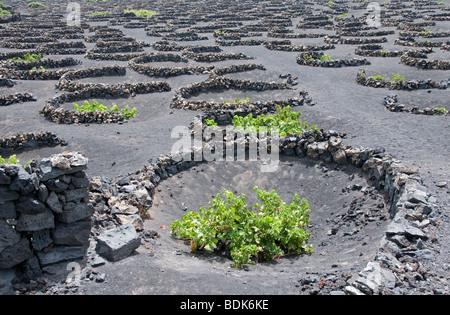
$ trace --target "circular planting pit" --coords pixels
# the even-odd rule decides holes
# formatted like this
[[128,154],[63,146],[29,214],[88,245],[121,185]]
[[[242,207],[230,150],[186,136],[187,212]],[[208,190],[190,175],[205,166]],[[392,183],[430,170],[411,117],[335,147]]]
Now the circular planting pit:
[[[380,4],[322,1],[294,2],[246,0],[238,1],[173,0],[143,5],[142,1],[87,1],[80,5],[48,0],[41,6],[3,0],[0,21],[0,106],[0,157],[0,180],[0,267],[0,293],[19,294],[265,294],[355,294],[450,294],[448,266],[450,240],[448,150],[449,127],[448,112],[448,49],[450,36],[448,5],[431,1]],[[302,224],[314,253],[294,252],[285,245],[280,256],[255,247],[254,265],[234,266],[228,240],[222,240],[216,252],[207,252],[207,243],[197,244],[171,234],[171,223],[204,206],[224,188],[238,196],[245,194],[250,208],[257,201],[253,187],[276,192],[289,205],[295,193],[310,203],[309,224]],[[301,110],[300,123],[316,124],[318,129],[269,138],[267,155],[279,153],[279,167],[274,170],[271,163],[263,162],[264,146],[258,150],[259,160],[222,161],[220,133],[230,128],[234,117],[269,115],[283,111],[296,115]],[[73,103],[83,106],[86,101],[97,106],[137,109],[134,118],[127,120],[120,112],[76,111]],[[201,131],[204,137],[189,150],[176,153],[174,145],[192,137],[197,140]],[[236,135],[236,147],[259,139],[250,134]],[[46,55],[41,59],[22,63],[7,59],[24,58],[27,53]],[[83,248],[79,248],[79,232],[83,237]],[[82,260],[78,266],[71,257]]]
[[[320,164],[313,161],[287,157],[282,159],[279,169],[274,173],[260,174],[260,163],[248,162],[215,162],[193,167],[166,180],[157,187],[153,200],[152,219],[144,223],[145,230],[156,230],[161,237],[149,243],[163,246],[164,250],[157,255],[154,267],[164,268],[166,273],[171,271],[169,265],[175,264],[179,268],[191,268],[198,271],[197,276],[210,282],[224,282],[226,285],[222,292],[229,292],[230,278],[237,277],[233,286],[233,291],[238,294],[244,294],[246,290],[255,294],[278,294],[283,292],[289,294],[311,294],[315,289],[313,283],[318,283],[323,276],[332,274],[339,278],[343,275],[356,277],[377,250],[378,245],[390,220],[382,195],[365,180],[360,171],[349,168],[341,170],[334,165]],[[207,207],[209,201],[224,189],[230,190],[236,195],[245,194],[249,208],[258,201],[253,191],[254,186],[267,191],[276,190],[284,201],[289,204],[295,194],[307,199],[311,209],[310,226],[305,230],[312,235],[310,240],[315,253],[308,255],[290,255],[268,262],[262,262],[250,267],[250,274],[231,268],[232,262],[227,251],[211,254],[201,250],[190,254],[190,245],[170,235],[172,221],[179,220],[188,211],[195,211],[203,206]],[[282,272],[285,278],[291,279],[290,283],[274,283],[274,277]],[[187,287],[182,284],[177,293],[194,293]],[[344,291],[344,287],[335,286],[324,288],[324,294],[331,289]],[[308,278],[312,281],[306,285],[301,281]],[[214,269],[214,275],[202,271]],[[159,263],[160,257],[168,256]]]

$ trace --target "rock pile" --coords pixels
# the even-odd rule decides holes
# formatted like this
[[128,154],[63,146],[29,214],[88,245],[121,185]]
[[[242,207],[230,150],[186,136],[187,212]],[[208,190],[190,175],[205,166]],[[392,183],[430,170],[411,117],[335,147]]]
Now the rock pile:
[[16,150],[31,148],[44,146],[49,147],[53,147],[58,145],[65,146],[68,144],[64,139],[59,138],[55,133],[49,132],[41,132],[39,133],[31,133],[17,134],[13,136],[2,138],[0,140],[0,150],[13,151],[18,151]]
[[381,43],[385,43],[388,41],[386,37],[376,38],[342,38],[338,36],[336,37],[326,36],[328,37],[325,37],[324,41],[329,44],[340,44],[357,45],[370,44]]
[[89,201],[89,181],[85,172],[89,160],[84,155],[75,152],[58,155],[54,155],[28,167],[28,171],[19,165],[0,165],[0,235],[0,269],[7,269],[20,265],[26,273],[25,277],[31,279],[42,276],[42,272],[53,274],[59,270],[66,270],[66,265],[63,267],[56,265],[60,263],[66,264],[70,261],[83,260],[85,256],[91,228],[91,217],[93,213],[93,208]]
[[[196,102],[190,103],[185,100],[200,93],[216,90],[230,89],[263,91],[267,90],[284,89],[289,89],[290,87],[288,84],[271,82],[255,82],[248,80],[240,80],[213,75],[208,80],[198,83],[191,84],[176,91],[171,103],[171,107],[180,108],[187,108],[195,110]],[[193,108],[188,108],[193,106]]]
[[385,107],[390,111],[395,112],[402,112],[416,114],[429,115],[448,116],[448,111],[444,109],[436,108],[431,108],[427,107],[423,109],[419,109],[418,105],[411,108],[408,107],[404,104],[399,104],[398,97],[397,95],[390,95],[385,97],[384,102]]
[[34,95],[30,93],[23,93],[25,94],[20,93],[16,93],[12,95],[0,95],[0,106],[7,106],[15,103],[19,103],[33,101],[37,101],[36,97],[32,96]]
[[[416,52],[412,51],[410,52],[406,52],[402,55],[401,59],[401,63],[405,65],[412,66],[421,69],[445,70],[450,70],[450,61],[446,60],[429,60],[415,57],[415,53]],[[426,54],[425,57],[426,59]]]
[[397,57],[403,55],[404,51],[389,51],[383,50],[383,46],[382,45],[374,44],[371,44],[367,45],[362,45],[355,49],[355,54],[363,56],[372,57]]
[[316,45],[312,46],[304,45],[292,45],[290,40],[285,40],[283,41],[265,41],[264,44],[265,47],[270,50],[287,51],[299,51],[297,52],[315,51],[326,50],[335,49],[335,45]]
[[447,89],[450,82],[450,79],[439,82],[434,81],[430,79],[426,80],[402,81],[393,82],[384,80],[378,80],[374,78],[367,76],[364,70],[358,72],[356,80],[358,84],[365,86],[376,88],[387,88],[391,90],[400,90],[411,91],[421,89]]
[[61,78],[56,86],[60,89],[70,91],[55,97],[48,101],[40,112],[41,116],[45,117],[51,121],[62,124],[87,123],[115,123],[124,121],[123,116],[117,112],[81,112],[63,109],[59,106],[64,103],[91,99],[114,98],[126,98],[138,94],[143,94],[170,91],[171,89],[167,82],[160,81],[158,82],[153,81],[151,82],[118,84],[110,85],[106,84],[84,83],[80,83],[72,82],[72,80],[89,77],[125,75],[126,71],[126,67],[112,66],[105,67],[71,71]]
[[57,68],[68,67],[78,65],[82,62],[74,59],[70,57],[68,58],[60,59],[56,60],[52,59],[43,59],[39,61],[27,62],[3,62],[0,66],[16,70],[31,70],[34,68],[41,68],[39,67],[48,68]]
[[166,54],[158,53],[156,54],[148,54],[140,56],[129,61],[129,67],[135,71],[139,73],[144,74],[149,76],[162,77],[169,77],[173,76],[197,74],[207,73],[215,67],[209,66],[197,66],[175,67],[156,67],[144,65],[144,64],[152,62],[179,62],[186,63],[189,61],[186,59],[179,56],[181,55],[165,53]]
[[199,36],[197,33],[193,32],[182,32],[178,33],[174,32],[173,33],[169,33],[164,36],[162,40],[171,41],[169,40],[178,41],[195,41],[208,40],[208,36]]
[[183,53],[183,57],[185,57],[193,60],[199,62],[215,62],[227,60],[243,60],[254,59],[251,57],[246,56],[244,53],[195,53],[188,51],[185,50]]
[[308,53],[300,53],[297,58],[297,63],[300,65],[310,66],[317,67],[327,67],[331,68],[352,67],[366,65],[372,64],[366,59],[359,59],[355,58],[346,60],[347,59],[341,59],[329,60],[322,58],[325,56],[326,58],[325,53],[312,51]]
[[5,87],[3,86],[9,87],[13,87],[15,84],[16,83],[12,80],[8,78],[4,78],[7,76],[4,77],[4,75],[0,75],[0,87]]

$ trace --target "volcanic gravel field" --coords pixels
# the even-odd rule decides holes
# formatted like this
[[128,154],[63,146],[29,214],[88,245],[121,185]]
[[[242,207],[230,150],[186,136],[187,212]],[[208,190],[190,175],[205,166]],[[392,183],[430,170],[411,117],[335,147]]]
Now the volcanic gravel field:
[[[266,1],[251,0],[139,1],[81,1],[80,26],[67,26],[67,1],[52,0],[42,1],[46,8],[30,8],[22,1],[4,0],[5,7],[13,16],[0,16],[0,155],[6,157],[15,154],[22,164],[65,152],[82,152],[89,160],[90,200],[94,208],[89,250],[81,262],[81,282],[76,286],[65,284],[67,260],[63,260],[53,268],[43,268],[44,276],[30,281],[19,276],[7,294],[96,294],[233,295],[364,294],[429,295],[450,293],[450,219],[449,215],[450,171],[450,102],[450,6],[432,1],[379,1],[381,25],[369,28],[367,4],[360,1]],[[309,232],[314,254],[292,255],[242,268],[233,268],[231,259],[223,253],[190,252],[190,245],[172,235],[170,225],[189,211],[196,211],[224,189],[246,195],[249,205],[257,201],[253,191],[254,186],[270,191],[274,189],[287,204],[295,194],[308,200],[311,208]],[[217,104],[247,98],[270,111],[269,102],[288,102],[295,111],[302,111],[301,120],[321,129],[318,143],[325,141],[331,152],[314,151],[311,141],[301,150],[302,136],[285,137],[280,144],[295,143],[282,148],[279,168],[274,172],[262,173],[260,161],[212,161],[164,170],[160,161],[171,161],[169,156],[176,139],[171,136],[176,125],[189,127],[198,115],[223,119],[226,111],[205,110],[201,105],[207,102]],[[130,256],[114,262],[105,260],[94,251],[100,233],[124,224],[119,202],[128,203],[144,186],[149,196],[144,205],[150,218],[134,221],[142,243]],[[136,108],[137,116],[127,121],[71,121],[55,120],[57,112],[65,111],[68,120],[74,105],[95,99],[106,105]],[[14,53],[41,52],[44,71],[33,77],[33,71],[16,69],[16,64],[7,61]],[[48,132],[63,141],[48,145],[12,146],[8,138],[18,134]],[[332,56],[332,61],[315,60],[313,65],[301,56],[312,52],[314,46],[317,53]],[[372,160],[353,163],[349,152],[354,149],[364,150]],[[139,18],[123,9],[147,9],[159,13],[148,18]],[[45,60],[62,60],[72,57],[78,64],[51,68]],[[31,92],[33,100],[8,103],[3,98]],[[155,68],[187,69],[184,74],[155,75]],[[401,74],[406,79],[390,88],[381,85],[391,80],[392,73]],[[272,87],[265,89],[236,87],[245,80]],[[363,52],[378,52],[384,56],[357,55],[354,50],[365,45],[374,45]],[[13,271],[1,271],[0,276],[9,279],[21,274],[22,265]],[[344,153],[344,163],[331,150],[332,140]],[[241,70],[217,75],[221,68],[241,65]],[[194,61],[201,56],[211,58],[222,54],[222,61]],[[93,92],[93,84],[112,89],[111,93]],[[143,83],[157,90],[151,92],[135,87]],[[64,70],[55,78],[45,77],[53,70]],[[390,171],[392,161],[401,166],[402,171]],[[407,180],[414,180],[414,188],[406,193]],[[136,66],[155,67],[146,72],[136,71]],[[83,84],[88,87],[88,98],[81,97]],[[200,91],[187,90],[194,84],[202,85]],[[144,56],[161,56],[151,61],[138,58]],[[378,74],[387,79],[381,81],[369,78]],[[360,39],[358,43],[347,43],[342,39]],[[385,54],[394,51],[399,53],[391,58]],[[109,12],[98,16],[91,16],[95,12]],[[244,106],[249,113],[260,113]]]

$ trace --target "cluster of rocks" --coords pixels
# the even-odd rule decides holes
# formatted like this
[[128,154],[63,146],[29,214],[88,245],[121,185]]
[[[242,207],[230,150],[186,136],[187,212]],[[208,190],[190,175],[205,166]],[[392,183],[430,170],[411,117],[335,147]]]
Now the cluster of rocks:
[[395,34],[395,31],[391,30],[379,31],[374,31],[366,32],[358,31],[341,30],[337,31],[337,36],[357,37],[368,37],[385,36]]
[[22,62],[18,61],[2,62],[0,66],[16,70],[31,70],[34,68],[41,68],[39,67],[48,68],[57,68],[68,67],[78,65],[82,62],[71,57],[68,58],[60,59],[57,60],[53,59],[43,59],[38,61],[34,61]]
[[263,64],[242,64],[238,65],[232,65],[218,68],[214,68],[211,73],[217,76],[222,76],[226,74],[242,72],[254,70],[266,70]]
[[14,93],[16,94],[8,95],[0,95],[0,106],[7,106],[12,104],[26,102],[33,101],[37,101],[37,98],[30,93],[23,93],[25,94],[19,93]]
[[62,124],[101,123],[115,123],[124,121],[123,116],[118,112],[80,112],[72,110],[66,110],[60,107],[60,104],[81,100],[111,98],[125,98],[137,94],[144,94],[167,91],[170,91],[170,86],[165,82],[145,82],[145,83],[109,85],[103,84],[78,84],[74,87],[86,86],[82,90],[78,90],[74,92],[65,93],[55,97],[45,103],[44,108],[40,111],[40,115],[53,122]]
[[71,110],[66,110],[63,108],[58,107],[58,108],[49,105],[45,105],[43,109],[38,113],[45,118],[52,122],[60,124],[92,124],[90,123],[100,124],[105,123],[105,124],[122,122],[126,119],[118,112],[82,112]]
[[[101,41],[124,41],[125,36],[123,32],[121,30],[113,28],[106,26],[98,25],[100,26],[90,26],[89,28],[89,32],[94,32],[94,35],[87,36],[84,41],[91,43],[95,43],[100,40]],[[129,40],[125,39],[125,41],[135,41],[135,39],[131,39]]]
[[254,40],[256,39],[244,40],[240,39],[234,40],[216,39],[215,42],[217,45],[222,46],[257,46],[261,45],[266,41],[264,40]]
[[5,84],[10,87],[11,83],[11,80],[59,80],[64,73],[70,71],[70,69],[46,70],[42,70],[41,68],[34,70],[17,70],[6,68],[0,67],[0,76],[6,79]]
[[256,82],[248,80],[241,80],[225,77],[212,75],[208,80],[198,83],[189,84],[188,86],[180,88],[176,91],[172,101],[172,105],[180,102],[183,103],[183,99],[186,99],[198,94],[210,91],[227,89],[264,91],[267,90],[290,89],[290,87],[288,84],[272,82],[266,82],[260,81]]
[[372,64],[366,59],[360,59],[356,58],[350,59],[341,59],[327,60],[322,58],[326,55],[322,52],[318,52],[312,51],[308,53],[300,53],[297,58],[297,63],[300,65],[318,67],[340,68],[343,67],[352,67],[366,65]]
[[166,53],[154,53],[140,56],[129,61],[129,67],[136,72],[150,76],[161,77],[166,77],[184,75],[208,73],[215,67],[207,66],[197,66],[175,67],[157,67],[144,65],[144,64],[154,62],[178,62],[187,63],[188,61],[187,59],[180,56],[181,55]]
[[303,38],[301,39],[308,38],[317,38],[326,37],[326,34],[319,34],[311,33],[313,34],[303,33],[293,33],[289,31],[286,31],[279,30],[275,31],[269,31],[267,35],[267,37],[276,38],[285,38],[296,39]]
[[383,46],[382,45],[374,44],[369,44],[367,45],[362,45],[355,49],[355,54],[363,56],[372,57],[397,57],[401,56],[405,52],[401,51],[389,51],[383,50]]
[[425,31],[425,27],[434,26],[436,26],[436,22],[423,22],[411,23],[407,23],[401,22],[397,27],[397,29],[405,31],[418,32],[420,32]]
[[6,60],[21,57],[19,58],[23,58],[25,54],[39,54],[39,51],[35,50],[31,50],[25,51],[20,51],[6,52],[0,53],[0,60]]
[[30,133],[18,134],[0,139],[0,150],[9,151],[19,151],[17,150],[46,146],[44,147],[65,146],[68,144],[65,140],[58,137],[55,133],[51,132],[40,132],[36,133]]
[[72,42],[62,42],[50,43],[46,43],[38,47],[37,46],[37,51],[42,54],[55,55],[80,55],[86,53],[86,47],[84,43],[80,41],[76,41]]
[[359,45],[370,44],[381,43],[385,43],[388,41],[386,37],[376,38],[342,38],[339,36],[326,36],[324,40],[326,43],[331,44],[338,44]]
[[182,32],[178,33],[174,32],[173,33],[169,33],[164,36],[162,40],[171,41],[195,41],[208,40],[208,36],[201,36],[194,32]]
[[91,226],[91,217],[94,210],[89,201],[89,181],[85,172],[89,160],[81,153],[73,152],[52,156],[37,163],[32,163],[26,169],[19,165],[0,165],[0,235],[0,269],[8,269],[18,266],[23,270],[23,278],[34,279],[42,276],[43,272],[54,274],[61,270],[66,270],[67,263],[71,261],[83,261],[89,241]]
[[87,58],[93,60],[107,60],[124,61],[128,61],[135,58],[143,55],[143,53],[106,53],[108,54],[102,53],[95,53],[91,51],[88,51],[85,56]]
[[85,69],[73,70],[66,73],[59,79],[57,85],[56,83],[56,88],[67,91],[79,91],[91,85],[89,84],[80,84],[80,85],[73,81],[86,78],[92,78],[108,76],[126,76],[126,67],[116,66],[106,66],[104,67],[93,68]]
[[425,20],[440,21],[450,21],[450,15],[447,13],[443,13],[441,14],[435,14],[425,15],[424,18]]
[[448,37],[450,36],[450,32],[434,32],[428,31],[414,32],[406,31],[402,31],[398,33],[400,37],[416,37],[431,38],[444,37]]
[[197,102],[190,102],[188,106],[183,109],[195,110],[205,112],[201,117],[204,123],[205,119],[213,120],[220,126],[228,125],[231,124],[235,116],[246,116],[251,114],[255,116],[263,114],[264,115],[274,113],[276,112],[278,106],[283,107],[289,106],[292,107],[307,105],[313,106],[312,99],[308,96],[308,92],[302,90],[298,98],[289,98],[288,100],[266,101],[251,101],[247,103],[225,104],[201,101]]
[[[87,94],[91,93],[95,97],[125,97],[132,96],[136,94],[145,94],[157,92],[170,91],[170,86],[165,82],[148,82],[129,84],[113,84],[81,83],[73,82],[74,80],[91,77],[112,76],[122,76],[126,75],[126,67],[116,66],[105,66],[105,67],[85,69],[71,71],[62,76],[56,85],[57,89],[73,92],[79,91],[80,95],[84,90]],[[60,97],[64,98],[63,95]]]
[[304,18],[305,21],[304,22],[300,22],[296,27],[300,29],[316,29],[321,28],[327,26],[331,26],[334,24],[332,20],[331,20],[326,16],[322,16],[320,18],[322,19],[318,20],[310,20],[306,21]]
[[194,53],[186,50],[183,52],[183,56],[192,60],[199,62],[215,62],[227,60],[245,60],[252,59],[254,58],[248,56],[243,53]]
[[417,105],[412,107],[412,108],[407,107],[405,104],[399,104],[398,97],[397,95],[389,95],[384,98],[384,104],[386,108],[390,111],[395,112],[402,112],[407,113],[427,115],[431,115],[448,116],[448,111],[444,111],[438,108],[434,108],[426,107],[424,109],[420,109]]
[[83,83],[72,82],[72,80],[89,77],[110,76],[125,75],[126,71],[126,67],[114,66],[105,66],[107,67],[78,70],[68,73],[57,83],[56,87],[62,90],[71,91],[54,97],[46,103],[44,107],[40,112],[41,116],[45,117],[53,122],[64,124],[85,123],[115,123],[124,121],[123,116],[117,112],[81,112],[70,110],[66,110],[60,107],[62,103],[91,99],[114,98],[125,98],[139,94],[143,94],[170,91],[171,89],[167,82],[159,81],[146,82],[129,84],[130,83],[107,85],[109,84]]
[[15,83],[14,81],[6,77],[5,78],[3,74],[0,74],[0,87],[5,87],[3,86],[10,87],[14,87]]
[[4,48],[17,49],[36,49],[43,44],[56,42],[56,39],[50,37],[38,36],[34,36],[32,37],[9,37],[6,39],[0,40],[0,47]]
[[383,80],[378,80],[372,77],[367,76],[364,70],[358,72],[356,80],[358,84],[365,86],[376,88],[387,88],[391,90],[401,90],[410,91],[422,89],[447,89],[450,83],[450,79],[439,82],[434,81],[430,79],[426,80],[402,81],[398,81],[394,82]]
[[94,48],[88,51],[94,54],[106,54],[115,53],[136,52],[142,52],[145,45],[144,43],[134,41],[130,42],[117,41],[97,41],[96,44],[97,48]]
[[335,49],[335,45],[292,45],[290,40],[285,40],[283,41],[265,41],[264,44],[265,47],[270,50],[285,51],[294,51],[298,52],[315,51],[328,50]]
[[446,60],[429,60],[422,58],[416,58],[414,55],[414,51],[410,51],[412,52],[406,52],[402,55],[401,59],[401,63],[405,65],[412,66],[421,69],[428,70],[426,69],[441,70],[450,70],[450,61]]
[[172,42],[172,43],[168,41],[157,41],[153,43],[152,43],[151,47],[156,50],[159,51],[180,51],[186,48],[186,46],[182,46],[177,44],[178,43]]

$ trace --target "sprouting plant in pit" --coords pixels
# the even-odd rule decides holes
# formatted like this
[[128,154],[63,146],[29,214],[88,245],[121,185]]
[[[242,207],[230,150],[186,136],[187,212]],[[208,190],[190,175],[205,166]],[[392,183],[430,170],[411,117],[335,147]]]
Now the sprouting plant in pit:
[[239,268],[249,264],[253,264],[257,261],[268,261],[287,254],[313,253],[312,245],[308,242],[311,235],[304,230],[309,224],[309,217],[310,207],[307,201],[295,194],[290,205],[286,204],[275,191],[270,192],[254,187],[254,191],[260,202],[253,206],[253,211],[249,210],[244,194],[236,196],[230,191],[224,191],[223,198],[219,194],[209,202],[210,207],[201,207],[198,212],[190,211],[183,216],[181,220],[177,220],[172,223],[172,233],[181,239],[189,240],[191,244],[191,252],[202,250],[213,252],[229,251],[235,267]]
[[0,164],[15,164],[13,165],[19,164],[19,160],[18,160],[16,155],[13,155],[9,157],[8,160],[7,160],[1,156],[0,157]]
[[245,117],[238,116],[234,116],[233,121],[234,129],[243,132],[254,131],[259,133],[261,127],[267,128],[268,131],[271,128],[278,128],[280,136],[287,136],[288,133],[293,134],[299,134],[316,129],[315,125],[310,126],[306,123],[303,123],[299,118],[302,112],[293,112],[290,106],[282,107],[278,105],[276,108],[276,113],[271,115],[258,115],[255,119],[251,113]]
[[393,73],[392,72],[391,81],[394,82],[404,82],[406,81],[404,76],[399,74]]
[[[119,112],[119,109],[117,105],[109,106],[105,106],[105,105],[98,102],[99,101],[94,100],[91,104],[89,101],[84,101],[83,105],[79,105],[75,103],[73,106],[74,110],[80,112]],[[132,118],[136,115],[136,108],[130,109],[128,105],[124,108],[120,109],[120,114],[127,120],[131,119]]]

